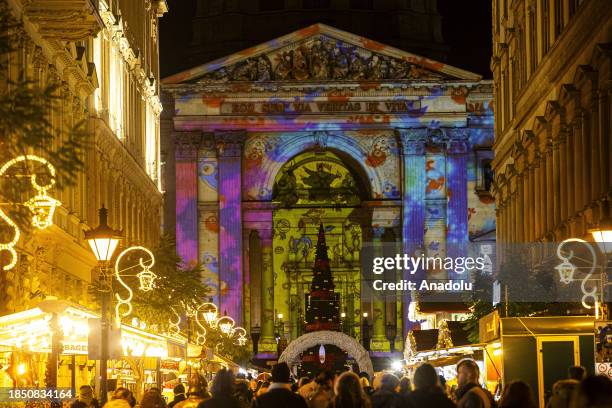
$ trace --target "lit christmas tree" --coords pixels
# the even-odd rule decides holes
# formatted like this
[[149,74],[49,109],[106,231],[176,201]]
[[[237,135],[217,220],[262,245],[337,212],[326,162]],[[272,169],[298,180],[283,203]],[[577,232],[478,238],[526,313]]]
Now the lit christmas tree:
[[[310,293],[306,295],[306,324],[305,329],[307,333],[316,331],[325,330],[340,331],[340,295],[334,292],[335,287],[329,264],[324,227],[320,224],[318,235],[312,281]],[[315,376],[324,369],[328,369],[338,372],[343,371],[347,356],[341,349],[332,345],[320,345],[309,349],[302,354],[300,369],[300,375]]]

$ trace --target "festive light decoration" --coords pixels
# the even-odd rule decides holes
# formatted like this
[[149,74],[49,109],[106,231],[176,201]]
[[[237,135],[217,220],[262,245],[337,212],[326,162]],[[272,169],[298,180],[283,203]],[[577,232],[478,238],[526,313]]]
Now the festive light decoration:
[[234,344],[241,346],[242,346],[246,345],[248,341],[247,334],[246,330],[240,326],[236,327],[232,330],[232,336],[237,336],[236,341]]
[[[124,250],[119,254],[115,263],[115,277],[120,284],[128,291],[128,296],[123,299],[119,293],[115,294],[117,302],[115,309],[115,317],[118,328],[121,323],[121,317],[125,317],[130,315],[132,311],[132,306],[131,302],[133,295],[133,291],[122,279],[120,275],[119,265],[122,259],[128,252],[140,250],[146,252],[150,257],[150,263],[146,265],[143,261],[143,258],[139,258],[139,266],[144,269],[136,275],[139,279],[140,283],[140,290],[147,291],[152,290],[156,275],[149,270],[155,263],[155,259],[153,253],[147,248],[140,246],[134,246]],[[122,313],[120,311],[122,305],[127,305],[127,311]]]
[[593,304],[597,304],[597,287],[596,285],[587,290],[588,281],[590,280],[595,270],[597,263],[597,257],[595,251],[589,242],[578,238],[569,238],[560,243],[557,248],[557,257],[562,260],[562,263],[555,267],[558,271],[560,275],[560,281],[565,284],[568,284],[572,282],[574,273],[576,268],[569,260],[574,256],[574,252],[571,249],[568,256],[564,256],[562,252],[562,248],[566,243],[575,242],[581,243],[586,246],[590,253],[592,258],[592,264],[590,270],[583,278],[581,284],[581,289],[583,294],[582,299],[582,306],[590,310],[592,307],[586,300],[591,299]]
[[[45,159],[35,155],[23,155],[12,159],[5,163],[0,169],[0,177],[5,175],[9,168],[18,163],[31,161],[40,163],[46,167],[49,173],[50,177],[48,184],[42,185],[38,184],[36,173],[28,175],[31,185],[38,193],[24,204],[33,213],[32,220],[32,225],[37,228],[44,229],[52,225],[55,208],[61,205],[61,202],[48,195],[47,191],[55,185],[55,168]],[[8,224],[13,230],[13,237],[10,241],[0,244],[0,251],[7,251],[11,255],[11,259],[7,265],[3,266],[3,270],[7,271],[15,267],[18,257],[14,248],[20,238],[21,233],[19,228],[7,214],[0,209],[0,218]]]
[[217,325],[223,334],[230,336],[235,325],[235,322],[231,317],[227,316],[221,316],[217,321]]
[[217,320],[218,314],[218,310],[215,304],[211,302],[205,302],[200,307],[202,310],[202,314],[207,324],[211,327],[216,327]]
[[318,354],[319,360],[320,363],[323,364],[325,363],[326,355],[325,348],[323,344],[321,344],[319,350]]
[[176,317],[176,322],[171,319],[169,319],[169,329],[168,331],[171,336],[178,336],[180,333],[180,328],[181,318],[180,316],[172,306],[171,310]]

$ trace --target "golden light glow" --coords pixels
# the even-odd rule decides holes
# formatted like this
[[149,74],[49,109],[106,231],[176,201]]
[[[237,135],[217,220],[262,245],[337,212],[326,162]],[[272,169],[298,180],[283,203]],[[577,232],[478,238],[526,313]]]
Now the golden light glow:
[[16,372],[17,372],[17,375],[24,375],[27,371],[27,367],[25,363],[21,363],[19,364],[18,364]]
[[173,307],[171,307],[171,309],[173,313],[176,317],[176,322],[171,319],[169,319],[169,334],[172,336],[178,336],[180,333],[180,325],[181,319],[179,315]]
[[[117,258],[115,264],[115,277],[120,284],[126,289],[128,293],[127,297],[123,298],[118,292],[115,295],[117,302],[115,309],[115,321],[118,327],[121,325],[121,317],[126,317],[130,315],[132,311],[132,306],[131,302],[133,295],[133,291],[121,278],[119,266],[122,259],[128,252],[140,250],[148,254],[150,258],[150,263],[146,265],[143,261],[143,258],[139,258],[139,265],[144,269],[136,275],[140,281],[140,289],[144,291],[152,290],[154,281],[157,276],[149,270],[155,263],[155,259],[153,253],[147,248],[140,246],[133,246],[122,251]],[[122,313],[121,310],[122,305],[127,305],[127,310]]]
[[502,355],[503,351],[502,353],[502,349],[497,349],[493,351],[493,355],[495,356],[499,356]]
[[567,257],[562,251],[562,248],[565,244],[574,242],[583,244],[589,250],[591,257],[591,267],[589,271],[582,279],[581,288],[583,295],[581,300],[584,308],[589,309],[593,308],[586,300],[591,299],[594,305],[597,301],[597,291],[598,289],[596,285],[587,288],[587,285],[592,285],[589,281],[594,273],[597,265],[597,257],[595,251],[589,242],[578,238],[568,238],[560,243],[557,247],[557,257],[562,260],[562,263],[556,267],[560,275],[561,282],[565,283],[569,283],[573,277],[575,266],[569,261],[574,255],[573,251],[569,250]]
[[235,325],[235,322],[231,317],[227,316],[223,316],[217,320],[217,325],[223,334],[225,334],[229,336],[231,336],[232,330]]
[[203,317],[207,324],[211,327],[216,327],[216,325],[218,314],[218,310],[215,304],[210,302],[205,302],[197,309],[201,310]]
[[[38,184],[36,173],[29,174],[30,183],[37,193],[34,197],[27,201],[24,205],[28,207],[33,214],[32,221],[33,226],[40,229],[44,229],[53,224],[52,220],[55,208],[61,205],[61,202],[53,198],[47,194],[47,190],[51,189],[55,184],[55,168],[45,159],[35,155],[22,155],[14,158],[5,163],[0,169],[0,177],[4,175],[12,166],[18,163],[31,161],[40,163],[46,167],[50,176],[49,182],[44,185]],[[14,268],[17,262],[17,254],[14,248],[20,238],[21,233],[19,228],[5,212],[0,209],[0,218],[10,226],[14,230],[12,240],[4,243],[0,243],[0,251],[8,251],[11,257],[9,263],[2,268],[6,271]]]
[[246,345],[248,341],[247,334],[246,330],[239,326],[232,330],[232,336],[236,336],[236,341],[233,343],[240,346],[242,346]]

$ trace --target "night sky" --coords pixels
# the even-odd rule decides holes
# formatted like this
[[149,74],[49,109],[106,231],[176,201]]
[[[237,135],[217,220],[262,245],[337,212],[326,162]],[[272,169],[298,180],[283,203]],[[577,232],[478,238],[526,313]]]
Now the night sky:
[[[438,9],[443,18],[442,22],[443,36],[450,50],[446,62],[457,67],[481,74],[485,78],[492,78],[489,66],[491,55],[491,0],[473,0],[469,1],[451,0],[438,0]],[[167,0],[170,10],[160,21],[160,58],[162,78],[191,67],[184,63],[183,50],[187,48],[191,37],[191,19],[195,12],[195,0]],[[295,27],[296,30],[304,27]]]

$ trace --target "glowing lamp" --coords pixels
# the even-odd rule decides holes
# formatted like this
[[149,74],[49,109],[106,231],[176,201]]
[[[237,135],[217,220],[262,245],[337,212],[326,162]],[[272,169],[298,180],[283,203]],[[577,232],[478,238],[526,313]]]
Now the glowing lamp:
[[321,344],[319,349],[318,354],[319,360],[321,364],[324,364],[326,359],[326,353],[325,348],[323,344]]
[[218,310],[215,304],[211,302],[206,302],[200,306],[202,310],[202,314],[205,321],[210,327],[215,327],[217,320],[218,314]]
[[555,267],[560,275],[560,281],[565,284],[570,284],[573,280],[574,273],[576,268],[573,264],[566,260],[563,261],[563,262]]
[[607,254],[612,254],[612,219],[606,218],[601,221],[599,227],[590,229],[589,230],[594,240],[598,245],[602,251]]
[[145,266],[144,270],[137,274],[138,280],[139,278],[140,285],[139,289],[146,292],[154,289],[154,283],[157,275],[150,271],[148,267]]
[[235,322],[231,317],[227,316],[223,316],[217,320],[217,325],[222,333],[231,337],[233,326],[234,328]]
[[110,261],[115,250],[116,249],[121,238],[121,231],[114,230],[107,225],[107,210],[103,205],[99,212],[99,225],[94,229],[85,232],[85,238],[88,242],[95,256],[98,261]]
[[403,367],[402,361],[400,360],[396,360],[392,362],[391,366],[394,371],[401,371]]
[[38,194],[30,199],[25,204],[33,214],[32,220],[32,224],[39,229],[45,229],[53,224],[53,217],[56,207],[60,206],[61,202],[51,197],[44,192]]

